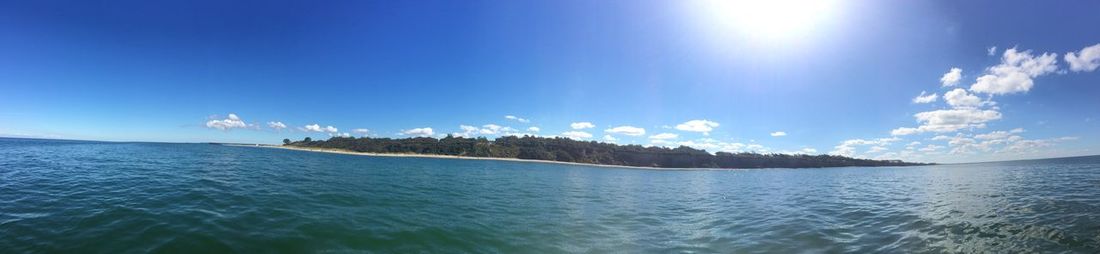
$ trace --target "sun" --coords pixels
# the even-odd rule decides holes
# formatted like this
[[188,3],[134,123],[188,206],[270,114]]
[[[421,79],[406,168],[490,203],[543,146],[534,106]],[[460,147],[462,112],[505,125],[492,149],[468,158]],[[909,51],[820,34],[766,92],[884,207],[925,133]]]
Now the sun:
[[796,39],[812,34],[831,19],[835,19],[840,2],[836,0],[699,0],[695,7],[705,21],[719,30],[712,32],[725,33],[734,32],[739,37],[766,42],[777,42]]

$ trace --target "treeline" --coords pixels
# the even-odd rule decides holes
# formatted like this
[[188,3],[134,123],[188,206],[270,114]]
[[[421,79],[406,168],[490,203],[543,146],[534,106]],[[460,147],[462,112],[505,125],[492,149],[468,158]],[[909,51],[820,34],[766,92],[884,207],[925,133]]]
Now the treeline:
[[654,147],[645,147],[638,145],[621,145],[591,141],[578,141],[560,137],[550,138],[526,136],[522,137],[510,136],[500,137],[494,140],[489,140],[483,137],[475,138],[454,137],[449,135],[441,139],[422,137],[400,139],[382,138],[356,138],[334,137],[324,141],[315,141],[308,138],[301,141],[284,140],[284,145],[298,147],[339,149],[367,153],[403,153],[481,157],[512,158],[611,165],[639,166],[669,168],[802,168],[858,166],[893,166],[924,165],[894,160],[872,160],[830,155],[809,155],[738,153],[718,152],[713,155],[703,150],[682,146],[676,148]]

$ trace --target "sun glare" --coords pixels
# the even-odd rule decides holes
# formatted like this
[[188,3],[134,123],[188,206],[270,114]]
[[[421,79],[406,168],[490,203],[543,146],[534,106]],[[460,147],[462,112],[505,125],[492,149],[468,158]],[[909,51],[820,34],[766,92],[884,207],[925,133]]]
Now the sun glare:
[[763,0],[759,1],[747,0],[700,0],[696,6],[708,23],[721,31],[711,31],[724,34],[732,32],[740,37],[770,43],[796,39],[810,35],[830,19],[835,18],[839,3],[835,0]]

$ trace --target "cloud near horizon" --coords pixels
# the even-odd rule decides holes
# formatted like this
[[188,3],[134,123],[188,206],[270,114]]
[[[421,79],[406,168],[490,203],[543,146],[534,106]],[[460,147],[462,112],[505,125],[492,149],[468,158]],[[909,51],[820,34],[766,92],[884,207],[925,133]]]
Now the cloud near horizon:
[[645,135],[646,132],[644,128],[637,127],[631,126],[618,126],[610,129],[606,129],[605,132],[615,134],[620,134],[630,136],[640,136]]
[[303,131],[312,132],[333,133],[337,133],[338,129],[332,126],[328,126],[322,127],[318,124],[310,124],[312,125],[307,125],[302,128]]
[[570,124],[570,127],[575,130],[585,129],[597,127],[595,125],[590,122],[574,122]]
[[[891,139],[876,139],[872,140],[856,139],[847,140],[836,146],[831,154],[859,157],[868,154],[878,154],[873,158],[911,159],[934,155],[945,155],[944,149],[951,148],[946,154],[954,155],[983,153],[1006,154],[1035,153],[1038,148],[1049,147],[1062,142],[1075,140],[1075,136],[1043,139],[1026,139],[1020,135],[1025,129],[998,130],[979,133],[975,132],[1004,117],[993,98],[998,95],[1021,94],[1026,93],[1035,87],[1035,78],[1054,73],[1067,73],[1059,69],[1056,53],[1035,54],[1030,50],[1011,48],[1004,51],[998,63],[985,69],[984,73],[968,88],[946,88],[956,85],[961,77],[961,68],[953,68],[941,78],[941,87],[950,90],[943,93],[944,104],[949,108],[933,110],[912,114],[919,126],[913,127],[900,127],[890,131]],[[1088,72],[1100,67],[1100,43],[1065,55],[1065,60],[1073,72]],[[946,144],[928,144],[922,147],[919,141],[912,142],[900,151],[888,152],[890,143],[902,136],[916,135],[923,133],[956,133],[952,136],[938,135],[927,140],[941,142]],[[934,99],[922,91],[920,96],[913,99],[913,103],[934,103]],[[857,153],[857,147],[870,146],[862,153]],[[987,51],[993,53],[997,50],[993,47]]]
[[677,125],[674,127],[678,130],[692,132],[698,132],[704,135],[708,135],[713,129],[718,127],[720,124],[716,122],[703,119],[704,120],[691,120]]
[[660,140],[665,140],[678,138],[679,135],[672,133],[661,133],[659,134],[653,135],[649,137],[649,139]]
[[404,135],[422,137],[429,137],[434,135],[434,132],[432,128],[428,127],[424,127],[422,128],[415,128],[406,130],[402,130],[399,134],[400,135]]
[[576,140],[582,140],[592,138],[593,135],[591,133],[580,131],[567,131],[560,134],[564,137],[565,137]]

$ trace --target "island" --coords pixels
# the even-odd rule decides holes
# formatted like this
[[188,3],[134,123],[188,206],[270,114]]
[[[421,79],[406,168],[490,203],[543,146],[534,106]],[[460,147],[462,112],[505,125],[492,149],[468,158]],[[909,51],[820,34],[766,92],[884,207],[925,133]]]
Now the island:
[[663,168],[810,168],[858,166],[862,167],[932,165],[896,160],[871,160],[832,155],[783,154],[773,153],[768,154],[744,152],[739,153],[719,152],[712,154],[706,151],[685,146],[673,148],[655,146],[623,145],[593,141],[580,141],[561,137],[505,136],[490,140],[484,137],[472,138],[449,136],[440,139],[429,137],[415,137],[409,138],[333,137],[326,140],[313,140],[308,137],[299,141],[283,140],[283,147],[290,148],[372,154],[453,156],[458,157],[513,159],[603,165]]

